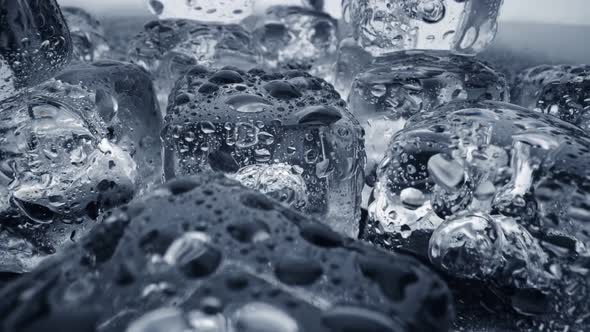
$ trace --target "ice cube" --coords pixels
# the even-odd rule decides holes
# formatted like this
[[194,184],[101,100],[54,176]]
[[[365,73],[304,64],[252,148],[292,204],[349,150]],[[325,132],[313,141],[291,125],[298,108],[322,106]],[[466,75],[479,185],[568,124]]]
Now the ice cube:
[[[270,331],[274,332],[313,331],[406,331],[410,326],[418,331],[448,332],[453,313],[451,296],[446,285],[436,273],[412,257],[397,253],[388,253],[368,245],[345,238],[318,222],[310,219],[257,192],[243,188],[240,184],[221,175],[202,174],[196,177],[175,180],[138,199],[123,210],[113,211],[88,237],[50,265],[39,269],[15,284],[0,291],[0,329],[9,332],[51,326],[58,330],[70,330],[74,322],[107,331],[145,332],[158,330],[191,331]],[[41,315],[30,315],[29,309],[40,303],[48,303]]]
[[110,51],[110,47],[104,37],[105,33],[100,22],[89,13],[81,8],[75,7],[63,7],[62,10],[64,17],[68,25],[73,45],[73,57],[80,61],[94,61],[103,58]]
[[[412,116],[421,112],[428,111],[446,103],[456,100],[486,100],[509,101],[509,87],[504,76],[485,63],[470,57],[455,55],[445,51],[402,51],[375,58],[369,66],[358,74],[354,80],[349,98],[350,108],[365,129],[368,160],[368,173],[373,172],[375,167],[384,157],[387,146],[396,132],[403,128],[406,120]],[[363,60],[350,62],[358,64]]]
[[[421,219],[420,215],[410,218],[391,218],[392,211],[398,216],[407,216],[402,211],[416,215],[425,208],[423,214],[432,217],[432,213],[439,218],[445,218],[467,208],[498,213],[515,219],[529,228],[540,227],[543,232],[560,232],[583,244],[589,240],[583,233],[588,227],[583,200],[589,193],[583,184],[588,172],[584,167],[589,135],[579,128],[551,116],[542,114],[510,104],[490,101],[464,101],[450,103],[431,111],[423,112],[410,119],[405,128],[395,136],[384,159],[377,168],[378,180],[374,193],[374,201],[370,209],[371,216],[385,228],[399,229],[405,225],[410,227]],[[401,192],[407,188],[419,189],[427,198],[421,207],[403,206],[400,199]]]
[[215,1],[207,0],[146,0],[150,10],[161,19],[189,19],[207,22],[232,23],[236,23],[253,12],[254,4],[254,0],[219,0]]
[[55,0],[40,1],[36,0],[27,0],[25,1],[2,1],[1,5],[2,11],[0,23],[0,100],[7,98],[17,93],[19,89],[37,84],[51,77],[65,65],[70,59],[72,51],[72,44],[67,26],[63,18],[58,5]]
[[[491,101],[457,101],[412,117],[401,132],[396,135],[377,171],[377,181],[369,211],[369,221],[360,237],[388,247],[402,247],[424,255],[428,252],[428,241],[431,241],[430,255],[434,263],[446,269],[452,277],[481,279],[489,285],[502,285],[520,290],[501,297],[519,312],[537,316],[537,325],[550,320],[571,322],[588,308],[584,293],[588,289],[587,272],[589,215],[588,202],[590,191],[586,183],[590,175],[588,170],[590,135],[582,129],[551,116],[509,104]],[[528,291],[541,292],[544,300],[535,301]],[[579,293],[571,289],[585,289]],[[537,307],[530,302],[542,304]]]
[[550,66],[546,65],[532,68],[526,70],[518,76],[514,92],[513,101],[522,106],[555,116],[563,120],[579,126],[586,130],[590,130],[590,77],[590,66],[584,65],[576,66],[566,65]]
[[128,56],[130,61],[141,66],[150,72],[154,77],[159,100],[162,110],[166,109],[168,96],[176,80],[189,69],[198,64],[209,67],[218,68],[228,65],[237,66],[246,70],[255,67],[258,61],[251,35],[239,25],[225,25],[187,20],[163,20],[151,22],[145,25],[145,30],[136,37],[129,50]]
[[137,178],[137,165],[128,153],[119,146],[108,140],[108,130],[97,112],[92,94],[81,87],[55,81],[49,81],[24,94],[4,100],[0,114],[0,189],[3,197],[0,204],[1,236],[0,271],[22,272],[32,269],[41,260],[58,251],[87,232],[94,224],[94,220],[102,210],[124,203],[131,199],[135,190]]
[[274,6],[267,9],[265,14],[249,18],[246,24],[251,27],[255,41],[255,45],[262,57],[262,67],[267,70],[288,69],[298,69],[305,70],[316,76],[332,81],[338,43],[338,22],[327,14],[307,8],[292,6]]
[[81,63],[70,66],[59,74],[56,79],[72,84],[79,84],[88,89],[94,94],[95,109],[106,126],[109,140],[116,144],[133,157],[138,169],[137,189],[141,192],[154,184],[161,182],[161,144],[159,134],[162,128],[162,115],[160,111],[151,77],[146,71],[136,65],[109,60],[104,60],[89,64]]
[[[353,237],[357,235],[360,216],[360,195],[362,187],[365,156],[361,127],[347,110],[345,102],[340,99],[338,93],[326,82],[301,71],[290,71],[272,74],[256,69],[247,72],[231,67],[216,71],[209,71],[201,67],[195,67],[177,83],[170,96],[170,103],[163,133],[165,148],[165,175],[167,179],[180,175],[192,174],[208,170],[220,171],[232,175],[257,188],[274,184],[272,190],[262,190],[281,194],[289,193],[301,198],[288,201],[298,206],[300,210],[320,218],[337,230]],[[251,167],[262,164],[267,167]],[[264,181],[254,180],[260,176]],[[305,187],[305,193],[299,193]]]
[[355,38],[364,49],[376,56],[395,51],[417,49],[451,50],[463,54],[474,54],[480,52],[490,44],[495,37],[497,29],[497,20],[503,0],[473,0],[467,1],[445,0],[358,0],[350,2],[350,18]]
[[499,284],[521,288],[547,289],[551,283],[556,283],[555,276],[544,269],[549,259],[537,239],[511,217],[474,212],[460,213],[452,218],[447,220],[435,231],[430,240],[429,255],[432,262],[452,275],[467,279],[478,279],[488,281],[495,281]]

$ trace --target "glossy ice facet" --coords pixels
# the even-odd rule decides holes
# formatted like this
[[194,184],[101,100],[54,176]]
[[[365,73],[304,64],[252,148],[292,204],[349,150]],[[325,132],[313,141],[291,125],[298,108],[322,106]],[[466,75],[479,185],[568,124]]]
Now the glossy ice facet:
[[58,75],[55,79],[72,84],[79,84],[88,89],[94,94],[94,101],[96,110],[107,128],[109,140],[119,146],[132,156],[138,168],[137,188],[141,191],[161,181],[161,145],[159,133],[162,128],[162,116],[150,75],[140,67],[132,64],[108,60],[104,60],[90,64],[80,63],[69,67]]
[[[8,332],[34,330],[52,326],[58,331],[70,330],[74,326],[89,326],[75,331],[102,330],[116,332],[181,331],[329,332],[340,331],[409,331],[410,326],[417,331],[445,332],[449,329],[453,313],[451,296],[444,282],[430,269],[412,257],[397,253],[388,253],[341,236],[327,227],[221,175],[202,174],[193,178],[177,179],[155,190],[152,194],[138,199],[123,210],[115,210],[86,238],[48,266],[39,269],[0,292],[0,330]],[[38,314],[30,314],[38,303],[47,303],[46,310]],[[250,236],[261,229],[268,235],[264,238]]]
[[104,36],[105,33],[101,24],[98,20],[89,13],[82,9],[77,7],[65,7],[61,9],[68,25],[73,45],[73,58],[80,61],[94,61],[105,57],[106,53],[111,50]]
[[289,69],[298,69],[305,70],[316,76],[332,81],[338,43],[338,26],[337,21],[325,13],[301,7],[274,6],[267,9],[265,13],[248,19],[247,24],[252,27],[255,44],[262,57],[262,65],[266,70]]
[[69,61],[72,51],[72,44],[66,23],[55,0],[26,0],[22,1],[0,0],[0,100],[15,94],[19,89],[37,84],[49,78],[62,68]]
[[161,19],[188,19],[209,22],[232,23],[236,23],[252,13],[254,4],[254,0],[218,0],[214,1],[208,0],[146,0],[150,10]]
[[548,256],[543,250],[538,240],[533,237],[525,228],[517,223],[513,218],[504,216],[491,216],[480,213],[460,213],[442,224],[433,234],[430,240],[429,255],[432,262],[452,275],[464,278],[492,281],[520,288],[530,288],[545,289],[552,283],[556,282],[555,277],[544,269],[549,260]]
[[22,272],[30,270],[42,260],[82,236],[95,224],[94,220],[102,210],[126,202],[131,199],[136,189],[137,175],[137,165],[128,152],[109,140],[108,129],[99,114],[95,102],[95,95],[80,87],[56,81],[49,81],[24,94],[5,100],[0,113],[0,189],[2,196],[0,207],[0,235],[3,239],[0,243],[0,271]]
[[426,49],[451,50],[463,54],[474,54],[483,50],[491,43],[495,36],[497,28],[497,20],[503,0],[401,0],[357,0],[350,2],[350,17],[355,37],[363,48],[374,55],[381,55],[388,52],[415,49]]
[[251,35],[240,26],[203,23],[189,20],[163,20],[151,22],[145,25],[145,30],[136,37],[129,50],[128,56],[130,61],[141,66],[150,72],[155,78],[158,97],[163,109],[166,109],[167,99],[175,81],[194,65],[201,65],[214,68],[218,68],[228,65],[237,66],[246,70],[255,67],[258,61]]
[[577,66],[565,65],[557,66],[540,66],[528,69],[518,76],[514,90],[513,101],[520,105],[537,111],[555,116],[563,120],[579,126],[586,130],[590,130],[590,66],[584,65]]
[[[446,103],[457,100],[486,100],[509,101],[509,87],[503,76],[488,65],[472,58],[453,54],[445,51],[407,51],[398,52],[375,58],[369,66],[358,74],[354,80],[349,98],[349,103],[352,111],[365,129],[369,168],[373,167],[382,160],[393,135],[402,128],[408,118],[418,113],[431,110]],[[353,64],[360,61],[349,61]]]
[[289,71],[282,74],[270,74],[260,70],[253,70],[247,73],[231,67],[211,72],[201,67],[196,67],[179,81],[170,96],[170,104],[163,134],[165,145],[165,176],[169,179],[177,175],[192,174],[208,170],[220,171],[240,179],[244,184],[261,190],[306,213],[320,217],[336,229],[353,237],[357,235],[360,216],[360,197],[365,157],[361,127],[347,110],[344,102],[327,82],[300,71]]

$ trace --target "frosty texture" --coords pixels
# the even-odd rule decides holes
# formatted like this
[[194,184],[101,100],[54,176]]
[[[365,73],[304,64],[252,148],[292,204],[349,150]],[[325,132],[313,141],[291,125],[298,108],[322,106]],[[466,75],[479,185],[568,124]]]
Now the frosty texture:
[[[115,211],[86,239],[52,264],[44,266],[0,292],[0,323],[3,331],[11,332],[53,324],[57,331],[77,324],[90,330],[98,326],[107,331],[158,331],[162,329],[178,331],[303,331],[310,332],[347,331],[352,327],[356,331],[447,331],[452,317],[451,297],[443,281],[429,269],[410,256],[385,252],[342,237],[325,226],[307,218],[254,191],[248,190],[220,175],[202,175],[197,177],[174,180],[145,197],[137,200],[124,209]],[[48,303],[41,310],[33,310],[40,303]]]
[[[361,127],[347,110],[345,104],[329,84],[304,72],[298,71],[270,74],[260,70],[243,71],[230,67],[216,71],[209,71],[202,67],[195,67],[179,80],[170,96],[168,112],[163,133],[165,145],[165,174],[168,179],[177,175],[192,174],[207,170],[221,171],[255,185],[257,176],[264,176],[269,181],[278,181],[285,184],[287,191],[302,199],[290,200],[291,194],[276,193],[279,197],[283,197],[302,211],[320,217],[337,230],[354,237],[357,233],[360,214],[360,195],[365,157]],[[251,168],[258,164],[275,165],[270,168]],[[259,173],[270,171],[273,175]]]

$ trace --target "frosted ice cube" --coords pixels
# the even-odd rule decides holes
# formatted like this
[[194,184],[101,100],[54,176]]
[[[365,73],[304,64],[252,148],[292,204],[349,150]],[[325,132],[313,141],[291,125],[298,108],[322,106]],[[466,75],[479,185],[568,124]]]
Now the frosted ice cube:
[[467,1],[445,0],[358,0],[350,2],[350,18],[355,37],[363,48],[374,55],[381,55],[388,52],[415,49],[426,49],[449,50],[464,54],[474,54],[482,51],[493,41],[497,30],[497,20],[503,0],[471,0]]
[[228,65],[237,66],[245,70],[256,67],[258,60],[250,33],[238,25],[226,25],[185,20],[162,20],[151,22],[145,25],[145,30],[136,37],[129,51],[128,56],[130,61],[139,65],[151,73],[155,79],[155,84],[162,109],[166,109],[167,99],[175,81],[194,65],[201,65],[214,68],[218,68]]
[[[0,291],[0,327],[2,331],[13,332],[51,325],[57,330],[67,330],[75,326],[89,326],[75,331],[91,330],[99,326],[104,330],[138,332],[162,330],[187,331],[261,331],[284,332],[307,331],[405,331],[407,326],[415,327],[417,331],[445,332],[449,329],[453,314],[452,297],[443,280],[429,268],[414,258],[398,253],[388,253],[341,236],[327,227],[221,175],[202,174],[195,177],[174,180],[132,203],[123,210],[116,210],[81,243],[71,248],[49,266],[37,270],[17,284]],[[31,316],[29,310],[48,298],[45,314]]]
[[0,100],[16,94],[19,89],[37,84],[51,77],[65,65],[70,59],[72,51],[72,43],[66,23],[55,0],[40,1],[36,0],[29,0],[25,1],[2,1],[2,18],[0,22]]
[[546,65],[532,68],[526,70],[518,76],[514,90],[513,101],[522,106],[555,116],[563,120],[579,126],[586,130],[590,130],[590,77],[590,66],[584,65],[576,66],[566,65],[550,66]]
[[[209,71],[201,67],[195,67],[179,80],[170,96],[170,103],[163,133],[165,145],[165,176],[169,179],[177,175],[192,174],[208,170],[220,171],[243,179],[245,183],[256,184],[251,178],[258,176],[265,178],[264,185],[268,186],[274,182],[287,186],[282,193],[292,193],[300,198],[294,203],[307,202],[298,208],[302,211],[320,217],[337,230],[354,237],[357,233],[360,216],[360,195],[362,187],[365,156],[361,129],[358,123],[346,109],[346,105],[329,83],[300,71],[289,71],[282,73],[267,73],[257,69],[247,72],[231,67],[216,71]],[[264,165],[268,167],[252,168],[252,165]],[[305,194],[298,194],[305,187]]]
[[5,100],[0,113],[0,189],[3,197],[0,207],[1,232],[5,241],[1,241],[0,271],[24,272],[32,269],[41,260],[58,251],[87,232],[94,225],[94,221],[102,210],[127,202],[134,195],[137,178],[137,165],[128,153],[119,146],[108,140],[108,130],[97,112],[92,94],[81,87],[55,81],[49,81],[24,94]]
[[262,65],[266,70],[289,69],[298,69],[305,70],[316,76],[332,81],[338,43],[338,22],[327,14],[307,8],[291,6],[273,6],[266,10],[265,14],[249,18],[246,23],[251,27],[256,46],[262,57]]
[[236,23],[253,12],[254,0],[218,0],[214,1],[208,0],[146,0],[151,11],[161,19],[189,19],[201,21],[228,23]]
[[[369,172],[384,158],[387,146],[396,132],[403,128],[406,120],[415,114],[431,110],[446,103],[457,100],[486,100],[509,101],[509,87],[504,76],[485,63],[469,57],[452,54],[446,51],[402,51],[375,58],[369,66],[358,74],[354,80],[349,98],[350,108],[365,129]],[[360,63],[358,60],[351,63]]]
[[110,47],[104,37],[105,33],[100,22],[89,13],[82,9],[77,7],[63,7],[62,10],[64,17],[68,25],[73,45],[73,57],[80,61],[94,61],[105,57],[106,53],[110,52]]

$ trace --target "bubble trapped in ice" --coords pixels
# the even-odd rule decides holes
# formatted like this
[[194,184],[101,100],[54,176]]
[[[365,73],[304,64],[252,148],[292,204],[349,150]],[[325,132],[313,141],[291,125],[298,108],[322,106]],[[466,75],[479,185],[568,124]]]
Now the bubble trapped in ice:
[[374,55],[381,55],[388,52],[413,49],[428,49],[451,50],[464,54],[474,54],[480,52],[490,44],[495,37],[497,28],[497,20],[503,0],[407,0],[403,1],[393,0],[358,0],[350,2],[350,18],[355,38],[364,49]]
[[[202,67],[195,67],[179,80],[170,96],[170,103],[163,133],[165,145],[165,175],[168,180],[178,175],[192,174],[208,170],[219,171],[232,175],[250,185],[298,207],[302,211],[320,217],[336,229],[352,236],[357,235],[360,216],[360,194],[365,157],[361,127],[346,109],[344,102],[329,84],[302,71],[288,71],[281,73],[268,73],[256,69],[246,72],[233,67],[212,71]],[[252,167],[260,164],[267,167]]]

